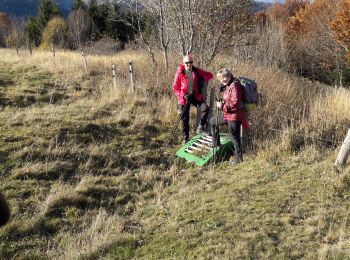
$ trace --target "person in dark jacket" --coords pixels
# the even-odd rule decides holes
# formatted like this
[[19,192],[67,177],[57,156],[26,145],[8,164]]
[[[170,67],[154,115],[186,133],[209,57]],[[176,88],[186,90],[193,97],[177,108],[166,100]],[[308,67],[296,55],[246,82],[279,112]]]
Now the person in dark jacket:
[[5,225],[8,221],[10,217],[10,210],[6,200],[4,196],[0,193],[0,226],[1,226]]
[[189,140],[189,122],[190,114],[189,114],[191,105],[195,106],[201,113],[200,123],[197,129],[198,134],[203,132],[206,126],[207,119],[208,117],[209,109],[203,97],[202,91],[203,82],[208,81],[213,78],[213,74],[196,67],[193,64],[193,59],[191,55],[187,55],[183,57],[183,63],[178,66],[173,84],[173,91],[176,96],[178,100],[179,111],[180,115],[182,114],[181,121],[182,119],[183,145]]
[[219,135],[218,126],[226,124],[228,125],[228,129],[229,135],[233,145],[233,155],[230,160],[231,163],[235,164],[243,161],[242,151],[241,146],[241,124],[244,129],[248,127],[245,109],[243,100],[244,98],[244,93],[240,81],[233,76],[232,72],[228,69],[225,68],[218,71],[217,77],[221,83],[220,90],[222,94],[222,100],[217,101],[216,105],[218,109],[222,111],[221,115],[216,115],[210,119],[211,131],[214,138],[213,146],[220,146],[220,140]]

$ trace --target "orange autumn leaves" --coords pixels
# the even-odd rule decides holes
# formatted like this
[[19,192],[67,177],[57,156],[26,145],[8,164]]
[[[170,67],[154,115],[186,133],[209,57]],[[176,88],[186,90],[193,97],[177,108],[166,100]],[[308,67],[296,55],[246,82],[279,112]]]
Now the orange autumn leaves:
[[300,53],[307,53],[316,59],[320,64],[323,69],[331,69],[335,66],[334,62],[337,57],[341,56],[350,66],[350,0],[315,0],[311,1],[303,0],[286,0],[284,4],[274,4],[264,13],[265,17],[261,14],[256,15],[256,19],[259,24],[263,19],[271,21],[277,21],[282,24],[285,29],[285,37],[290,59],[295,60]]
[[346,51],[346,56],[348,64],[350,64],[350,0],[344,0],[340,2],[340,9],[336,14],[335,19],[334,21],[330,23],[330,27],[334,34],[334,35],[338,42],[340,42],[343,47]]
[[[292,3],[300,9],[293,15],[291,15],[286,22],[286,31],[289,38],[289,46],[292,50],[296,44],[295,40],[300,41],[304,40],[309,41],[309,44],[317,44],[317,41],[329,41],[331,36],[342,46],[347,58],[347,63],[350,64],[350,0],[316,0],[303,5],[302,1],[291,1]],[[324,53],[323,66],[325,68],[329,66],[332,62],[331,53],[337,51],[336,45],[334,50],[330,49]],[[328,44],[330,46],[334,47],[334,45]]]

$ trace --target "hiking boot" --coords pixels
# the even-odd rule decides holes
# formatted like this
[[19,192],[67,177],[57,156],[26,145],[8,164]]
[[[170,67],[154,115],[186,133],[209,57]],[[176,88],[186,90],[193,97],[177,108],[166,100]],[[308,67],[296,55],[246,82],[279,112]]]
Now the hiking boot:
[[206,127],[199,125],[196,131],[197,134],[201,134],[205,132],[204,128]]
[[183,146],[184,145],[189,141],[189,138],[184,138],[182,142]]

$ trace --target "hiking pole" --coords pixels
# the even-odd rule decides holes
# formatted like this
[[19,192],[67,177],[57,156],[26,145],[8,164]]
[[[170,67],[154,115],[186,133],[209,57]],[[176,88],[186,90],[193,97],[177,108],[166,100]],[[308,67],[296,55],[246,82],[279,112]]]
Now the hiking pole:
[[[219,122],[220,110],[216,103],[216,125],[214,129],[213,144],[213,148],[212,148],[213,153],[214,165],[216,164],[216,145],[217,143],[220,139],[219,126]],[[217,96],[216,98],[216,102],[219,102],[219,100]],[[216,140],[216,138],[219,138],[219,140]]]
[[173,129],[172,128],[171,136],[168,140],[164,148],[168,148],[167,147],[169,144],[172,137],[175,133],[177,129],[181,119],[183,116],[186,110],[190,104],[191,103],[186,100],[186,102],[180,114],[177,119],[177,120]]

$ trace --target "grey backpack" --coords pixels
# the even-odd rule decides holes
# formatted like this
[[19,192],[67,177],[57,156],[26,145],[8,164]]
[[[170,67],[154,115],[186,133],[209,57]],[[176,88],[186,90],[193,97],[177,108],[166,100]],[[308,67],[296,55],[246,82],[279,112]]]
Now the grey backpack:
[[243,77],[240,77],[238,78],[242,86],[244,94],[244,103],[246,103],[251,104],[249,103],[257,104],[258,102],[258,98],[257,85],[255,81],[251,79]]

